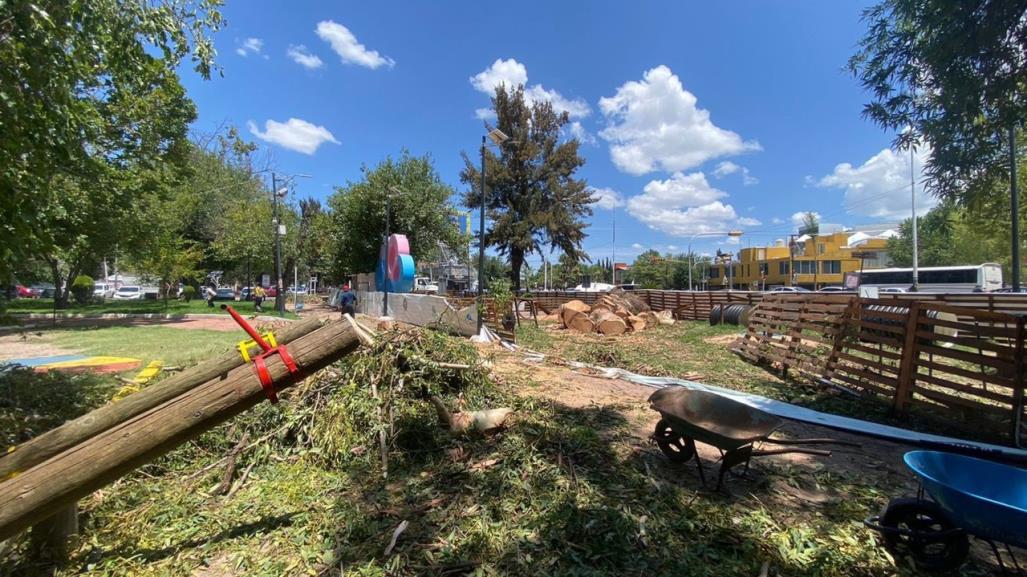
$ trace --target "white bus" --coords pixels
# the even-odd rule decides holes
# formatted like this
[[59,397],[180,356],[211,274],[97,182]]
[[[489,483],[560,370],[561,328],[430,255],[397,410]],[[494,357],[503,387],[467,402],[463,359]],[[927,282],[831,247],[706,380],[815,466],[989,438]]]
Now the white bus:
[[[1001,265],[993,263],[986,263],[975,266],[918,267],[918,289],[922,292],[989,292],[1002,288],[1003,284]],[[872,286],[881,289],[910,289],[913,284],[913,268],[887,268],[881,269],[865,270],[858,274],[860,286]]]

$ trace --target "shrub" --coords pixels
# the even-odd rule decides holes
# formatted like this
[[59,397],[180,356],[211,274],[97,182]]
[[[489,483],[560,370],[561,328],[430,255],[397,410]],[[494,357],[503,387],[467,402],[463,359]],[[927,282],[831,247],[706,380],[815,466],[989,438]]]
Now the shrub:
[[197,291],[195,287],[191,285],[187,285],[183,287],[182,297],[186,303],[191,301],[195,296]]
[[82,305],[87,304],[92,298],[94,294],[94,281],[89,275],[78,275],[74,280],[70,289],[76,303]]

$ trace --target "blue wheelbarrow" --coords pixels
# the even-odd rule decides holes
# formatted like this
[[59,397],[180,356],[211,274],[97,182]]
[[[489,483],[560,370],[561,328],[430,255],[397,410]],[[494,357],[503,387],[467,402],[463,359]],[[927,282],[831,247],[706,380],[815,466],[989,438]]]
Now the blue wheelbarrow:
[[990,545],[1003,572],[1008,570],[998,547],[1002,544],[1016,574],[1024,575],[1011,547],[1027,548],[1027,470],[973,457],[937,451],[913,451],[905,454],[904,461],[919,479],[920,488],[916,497],[893,499],[881,513],[865,520],[866,526],[882,534],[885,546],[894,553],[911,556],[919,569],[931,572],[944,572],[956,569],[964,563],[969,553],[969,535],[982,540]]

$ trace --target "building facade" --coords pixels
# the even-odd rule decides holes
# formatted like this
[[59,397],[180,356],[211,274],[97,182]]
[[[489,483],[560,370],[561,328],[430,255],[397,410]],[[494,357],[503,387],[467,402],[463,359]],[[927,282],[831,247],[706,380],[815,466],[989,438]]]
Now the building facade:
[[802,235],[788,242],[780,241],[772,246],[742,248],[732,261],[712,265],[709,269],[708,285],[711,289],[730,288],[742,290],[761,290],[781,286],[798,286],[814,290],[825,286],[842,284],[845,273],[888,266],[887,238],[896,235],[892,229],[881,231],[861,231],[849,230],[820,235]]

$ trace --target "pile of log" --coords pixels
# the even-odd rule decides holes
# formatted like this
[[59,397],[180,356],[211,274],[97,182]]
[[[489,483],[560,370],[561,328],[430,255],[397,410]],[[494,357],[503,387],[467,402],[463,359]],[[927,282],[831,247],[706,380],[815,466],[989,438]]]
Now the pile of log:
[[606,335],[618,335],[630,332],[642,331],[660,324],[673,324],[673,318],[669,311],[654,312],[641,298],[624,291],[613,291],[600,296],[592,306],[578,300],[572,300],[560,306],[558,313],[561,324],[564,328],[583,333],[597,332]]

